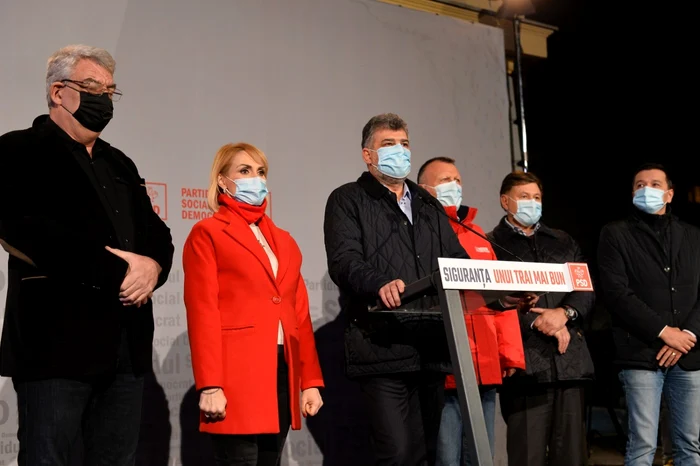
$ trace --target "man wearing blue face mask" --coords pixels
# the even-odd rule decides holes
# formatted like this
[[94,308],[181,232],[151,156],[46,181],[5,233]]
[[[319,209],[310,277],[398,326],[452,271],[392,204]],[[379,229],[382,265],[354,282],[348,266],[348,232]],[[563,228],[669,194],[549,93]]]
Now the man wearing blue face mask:
[[[519,313],[522,337],[526,358],[526,369],[503,381],[500,398],[502,414],[507,425],[507,446],[509,465],[514,466],[580,466],[585,460],[583,423],[584,419],[583,384],[593,376],[593,363],[583,335],[582,324],[594,305],[594,292],[571,292],[567,293],[549,293],[540,297],[536,307]],[[508,253],[499,249],[495,251],[499,260],[555,263],[586,262],[578,245],[566,232],[548,227],[540,221],[542,210],[542,183],[533,173],[513,172],[504,178],[500,192],[500,204],[507,214],[489,235],[493,241],[507,249]]]
[[[480,386],[481,401],[491,452],[494,453],[495,422],[497,387],[502,384],[502,379],[513,375],[517,369],[526,369],[517,310],[507,310],[496,313],[486,307],[480,293],[464,292],[462,300],[470,303],[464,314],[477,382]],[[487,260],[496,260],[496,256],[481,227],[474,223],[477,212],[476,208],[462,205],[462,180],[454,159],[443,157],[436,157],[425,162],[418,172],[418,181],[425,189],[434,194],[452,220],[451,224],[461,244],[472,259]],[[438,458],[436,466],[475,466],[470,460],[460,409],[454,376],[448,375],[445,386],[445,400],[438,440]]]
[[656,452],[661,397],[663,392],[670,413],[675,465],[700,465],[700,411],[696,406],[700,393],[700,352],[695,348],[700,327],[700,230],[680,221],[670,214],[670,203],[673,198],[673,185],[664,167],[657,164],[645,164],[636,171],[633,178],[632,213],[628,218],[607,225],[601,232],[598,253],[600,283],[607,308],[612,316],[616,351],[615,362],[621,368],[620,377],[627,399],[629,430],[625,465],[651,466]]
[[437,269],[437,257],[468,258],[454,233],[445,213],[429,193],[407,178],[411,170],[411,154],[406,123],[396,114],[383,114],[370,119],[362,131],[362,158],[368,169],[357,181],[343,185],[332,192],[326,206],[324,225],[325,243],[330,277],[339,288],[342,312],[349,320],[345,333],[346,374],[358,381],[369,416],[375,465],[417,466],[434,465],[444,391],[445,375],[451,368],[442,317],[414,312],[402,314],[370,313],[366,310],[380,299],[388,309],[403,308],[424,311],[440,305],[436,295],[403,304],[401,298],[405,285],[427,276]]

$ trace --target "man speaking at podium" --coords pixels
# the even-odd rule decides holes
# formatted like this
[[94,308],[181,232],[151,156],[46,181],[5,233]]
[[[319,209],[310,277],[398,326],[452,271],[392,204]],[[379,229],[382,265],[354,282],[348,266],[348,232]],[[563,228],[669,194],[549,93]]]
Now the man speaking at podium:
[[[445,374],[451,370],[443,320],[439,315],[428,315],[417,312],[440,306],[436,295],[402,304],[401,297],[405,286],[436,271],[438,257],[468,258],[460,245],[441,206],[427,191],[406,178],[412,170],[407,125],[398,115],[388,113],[372,117],[362,131],[362,157],[368,168],[357,181],[343,185],[331,193],[325,210],[324,232],[329,274],[340,290],[340,304],[350,320],[345,335],[346,374],[359,382],[368,409],[376,466],[421,466],[434,464],[444,391]],[[379,299],[387,309],[401,308],[412,312],[399,313],[367,312]]]

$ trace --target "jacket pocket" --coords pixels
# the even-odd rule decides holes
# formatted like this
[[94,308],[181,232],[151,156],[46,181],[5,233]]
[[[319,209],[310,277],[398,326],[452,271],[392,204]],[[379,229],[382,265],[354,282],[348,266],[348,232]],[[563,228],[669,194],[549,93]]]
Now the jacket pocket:
[[21,278],[21,281],[35,280],[42,279],[48,279],[48,276],[41,275],[43,276],[30,276]]
[[226,326],[221,328],[222,333],[229,334],[241,335],[253,333],[255,329],[255,327],[251,325],[249,326]]

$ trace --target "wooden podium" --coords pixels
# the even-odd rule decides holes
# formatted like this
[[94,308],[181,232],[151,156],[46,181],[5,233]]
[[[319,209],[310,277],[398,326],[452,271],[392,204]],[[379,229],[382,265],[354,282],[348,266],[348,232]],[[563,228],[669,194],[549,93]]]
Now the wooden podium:
[[477,292],[482,296],[486,307],[496,309],[502,301],[514,302],[524,291],[539,294],[551,292],[594,291],[587,264],[580,263],[554,264],[440,258],[438,260],[440,280],[433,280],[439,295],[463,422],[463,428],[470,454],[471,464],[481,466],[493,466],[493,459],[489,444],[481,403],[479,388],[476,379],[464,317],[464,309],[471,311],[467,300],[462,299],[462,291]]

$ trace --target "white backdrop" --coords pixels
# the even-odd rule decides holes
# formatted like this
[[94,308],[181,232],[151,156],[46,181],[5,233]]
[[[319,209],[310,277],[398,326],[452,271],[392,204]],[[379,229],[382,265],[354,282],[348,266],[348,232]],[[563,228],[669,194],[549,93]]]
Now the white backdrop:
[[[206,213],[203,203],[209,168],[215,152],[223,143],[243,140],[257,145],[269,155],[273,221],[296,237],[304,255],[303,271],[309,288],[312,319],[317,330],[333,322],[338,313],[335,287],[328,281],[322,235],[323,212],[327,195],[338,185],[356,179],[363,170],[360,148],[361,128],[371,116],[391,110],[408,121],[414,162],[413,177],[424,160],[438,155],[456,157],[463,177],[465,202],[482,210],[477,221],[488,231],[500,217],[497,196],[501,179],[510,169],[508,106],[502,31],[366,0],[239,0],[235,1],[143,0],[65,0],[52,6],[41,0],[3,0],[0,4],[0,84],[2,92],[1,133],[30,126],[34,117],[46,112],[44,86],[46,58],[55,50],[72,42],[106,47],[117,58],[116,82],[125,95],[115,108],[115,117],[102,136],[134,159],[148,183],[154,206],[172,229],[176,250],[171,280],[154,296],[156,321],[154,348],[155,380],[150,381],[145,407],[144,449],[150,456],[139,463],[151,465],[203,465],[205,460],[181,458],[181,444],[196,426],[186,415],[197,407],[195,398],[182,399],[193,384],[182,297],[181,247],[193,224]],[[0,465],[16,464],[16,412],[14,394],[10,380],[0,380]],[[322,465],[320,448],[306,429],[289,435],[285,465]],[[6,255],[0,254],[0,298],[4,301],[6,282]],[[61,181],[46,175],[53,198],[60,202]],[[326,359],[339,368],[341,353],[328,353]],[[200,450],[194,443],[183,449]],[[323,440],[329,445],[342,439]],[[327,393],[333,406],[333,391]]]

